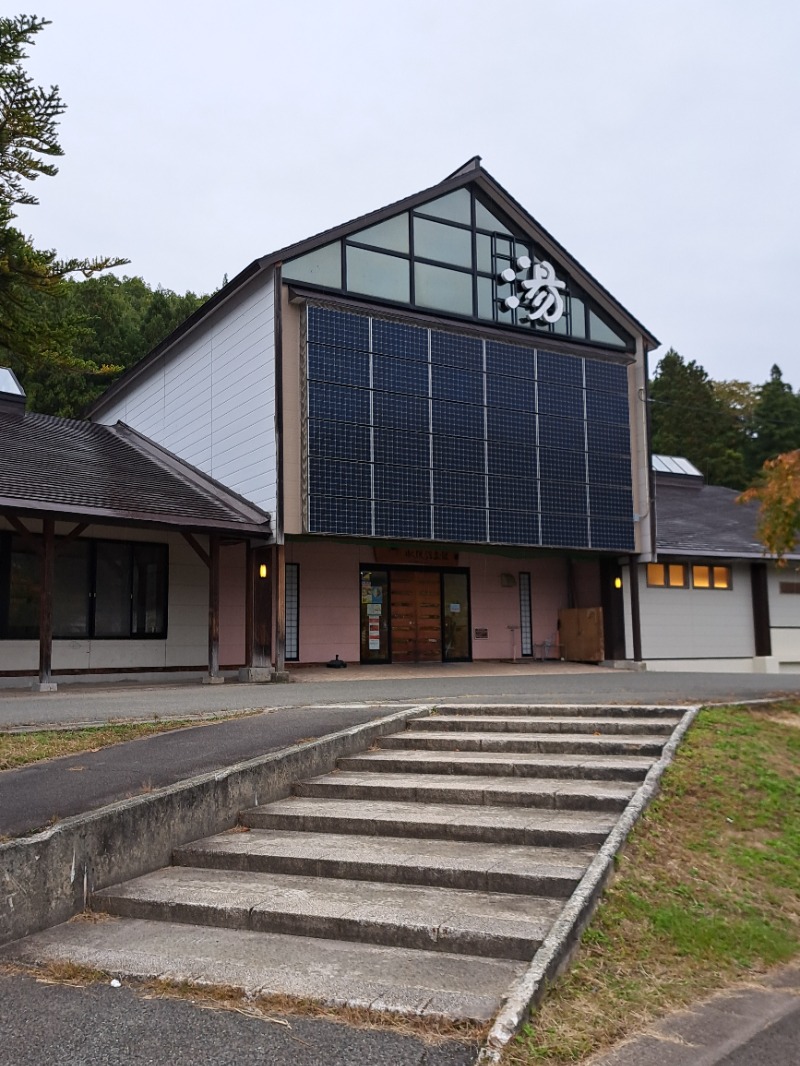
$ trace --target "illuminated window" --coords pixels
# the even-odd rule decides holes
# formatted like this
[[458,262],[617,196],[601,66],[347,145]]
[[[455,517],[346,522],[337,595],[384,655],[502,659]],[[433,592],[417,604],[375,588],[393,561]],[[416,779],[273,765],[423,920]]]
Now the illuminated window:
[[730,589],[732,585],[731,567],[725,566],[692,565],[692,584],[695,589]]
[[647,568],[647,585],[653,587],[687,587],[687,567],[683,564],[676,564],[648,563]]

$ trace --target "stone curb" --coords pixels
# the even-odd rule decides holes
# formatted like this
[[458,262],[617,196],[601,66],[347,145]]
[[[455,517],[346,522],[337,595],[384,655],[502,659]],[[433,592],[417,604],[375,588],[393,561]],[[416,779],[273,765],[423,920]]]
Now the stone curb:
[[510,987],[501,1010],[496,1017],[478,1057],[478,1063],[499,1063],[503,1050],[524,1022],[530,1007],[540,1001],[548,984],[566,968],[611,876],[615,858],[636,822],[658,791],[661,778],[687,731],[700,710],[700,705],[689,707],[679,706],[669,707],[682,716],[660,758],[650,769],[644,781],[632,798],[534,957],[527,971]]
[[242,810],[288,796],[294,781],[331,772],[340,757],[365,750],[375,738],[396,730],[410,718],[430,712],[431,704],[417,704],[385,717],[213,771],[64,820],[36,834],[0,844],[0,946],[65,921],[86,908],[91,892],[148,873],[169,864],[174,847],[233,828]]

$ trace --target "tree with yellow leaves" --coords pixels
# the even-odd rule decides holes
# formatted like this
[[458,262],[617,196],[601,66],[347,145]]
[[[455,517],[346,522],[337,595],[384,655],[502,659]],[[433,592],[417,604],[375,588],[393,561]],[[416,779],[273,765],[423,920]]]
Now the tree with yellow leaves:
[[759,538],[769,552],[777,557],[779,567],[787,565],[786,556],[794,551],[800,539],[800,450],[794,450],[780,455],[764,463],[758,482],[743,493],[738,499],[744,503],[756,501],[760,504],[760,513],[757,531]]

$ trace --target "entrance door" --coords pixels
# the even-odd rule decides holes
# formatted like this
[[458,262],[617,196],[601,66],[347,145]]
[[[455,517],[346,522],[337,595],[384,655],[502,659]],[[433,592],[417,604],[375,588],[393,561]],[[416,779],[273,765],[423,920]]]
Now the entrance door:
[[391,576],[391,634],[393,662],[442,661],[442,640],[441,585],[440,572],[436,570],[393,570]]

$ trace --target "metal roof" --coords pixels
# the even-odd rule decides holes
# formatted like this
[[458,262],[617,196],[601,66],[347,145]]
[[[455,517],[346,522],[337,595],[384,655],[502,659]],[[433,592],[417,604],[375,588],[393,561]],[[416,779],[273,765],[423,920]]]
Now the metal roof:
[[121,423],[113,427],[26,411],[17,413],[0,411],[0,509],[18,514],[42,514],[192,530],[271,535],[269,514]]
[[568,271],[579,278],[583,287],[596,298],[606,301],[618,316],[634,331],[642,334],[647,348],[653,350],[661,343],[614,297],[482,167],[480,157],[474,156],[441,182],[426,189],[254,260],[192,314],[140,361],[130,368],[93,403],[87,413],[92,416],[165,353],[216,309],[236,295],[241,288],[254,278],[286,261],[358,230],[377,223],[395,214],[467,185],[474,184],[512,220],[542,243]]

